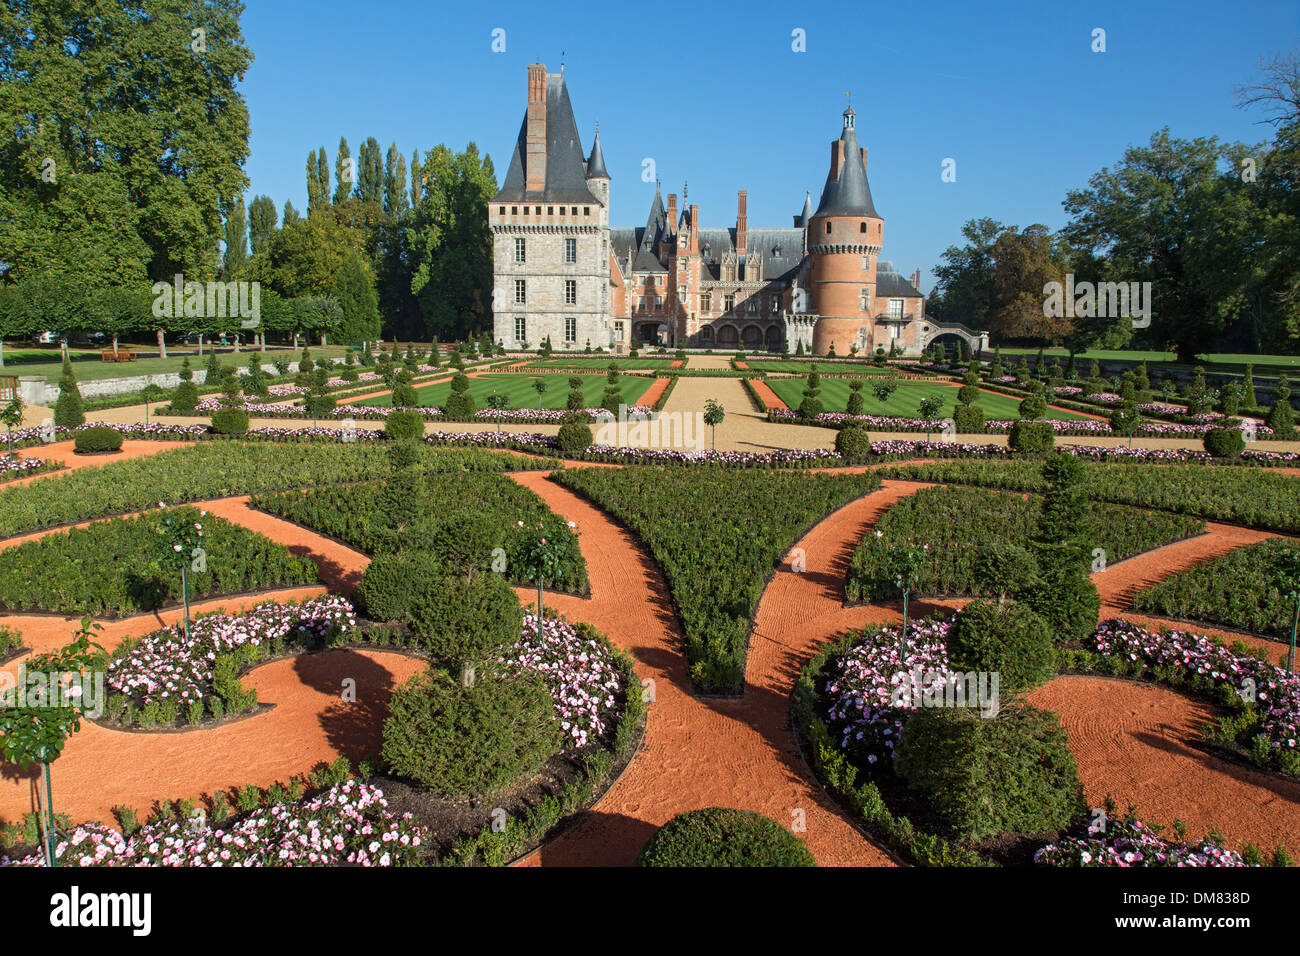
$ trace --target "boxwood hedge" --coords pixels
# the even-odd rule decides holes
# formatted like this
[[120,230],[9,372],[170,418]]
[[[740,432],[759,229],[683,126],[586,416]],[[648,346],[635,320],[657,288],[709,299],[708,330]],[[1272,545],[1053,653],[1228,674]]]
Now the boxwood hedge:
[[669,821],[652,836],[638,856],[637,867],[811,867],[817,864],[805,845],[787,829],[771,819],[751,811],[713,807],[680,814]]

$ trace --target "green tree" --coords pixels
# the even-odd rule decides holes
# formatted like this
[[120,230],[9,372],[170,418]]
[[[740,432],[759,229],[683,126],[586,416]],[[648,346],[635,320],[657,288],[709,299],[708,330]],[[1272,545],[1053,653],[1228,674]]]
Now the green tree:
[[406,160],[393,142],[387,151],[385,164],[383,188],[383,209],[392,219],[401,219],[410,208],[406,186]]
[[379,142],[373,137],[368,137],[361,145],[358,160],[357,181],[355,194],[361,201],[379,206],[383,204],[384,174],[383,158]]
[[84,423],[85,417],[82,400],[77,382],[71,363],[65,358],[60,383],[60,393],[54,408],[54,422],[56,426],[72,429]]
[[476,144],[471,143],[459,154],[442,145],[426,153],[420,170],[423,193],[414,208],[407,234],[412,271],[410,289],[417,299],[427,335],[458,339],[473,329],[491,326],[490,292],[492,284],[492,244],[487,222],[487,202],[498,191],[491,158],[480,157]]
[[725,419],[725,408],[714,400],[715,399],[706,399],[703,422],[711,427],[711,447],[716,450],[716,427]]
[[336,274],[332,295],[341,308],[341,320],[338,334],[342,342],[349,343],[377,339],[381,330],[377,299],[370,274],[360,255],[352,250]]
[[241,197],[235,204],[227,218],[224,233],[223,273],[226,280],[236,279],[242,276],[248,261],[248,226],[245,205]]
[[332,201],[333,205],[339,205],[350,197],[357,182],[357,171],[355,163],[352,159],[349,146],[345,137],[341,137],[335,160],[335,177],[336,183]]
[[[266,195],[258,195],[252,200],[248,208],[249,237],[251,250],[254,255],[266,251],[270,240],[277,229],[277,214],[274,202]],[[291,207],[286,204],[286,214]]]

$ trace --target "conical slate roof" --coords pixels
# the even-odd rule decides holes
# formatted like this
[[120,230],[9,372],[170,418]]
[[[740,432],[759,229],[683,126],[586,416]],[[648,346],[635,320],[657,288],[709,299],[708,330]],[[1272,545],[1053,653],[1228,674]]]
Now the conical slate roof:
[[594,136],[592,150],[586,164],[586,175],[587,179],[596,178],[610,178],[605,166],[598,129]]
[[811,203],[810,193],[806,190],[805,202],[800,217],[799,225],[805,227],[807,226],[814,213],[813,207]]
[[527,112],[521,125],[509,167],[502,187],[493,201],[529,200],[568,203],[599,203],[586,184],[588,173],[573,112],[563,74],[546,75],[546,170],[544,191],[526,192],[527,140]]
[[874,207],[860,148],[853,125],[853,115],[851,109],[845,111],[845,126],[840,137],[843,153],[843,161],[838,180],[829,174],[815,216],[835,216],[880,218]]

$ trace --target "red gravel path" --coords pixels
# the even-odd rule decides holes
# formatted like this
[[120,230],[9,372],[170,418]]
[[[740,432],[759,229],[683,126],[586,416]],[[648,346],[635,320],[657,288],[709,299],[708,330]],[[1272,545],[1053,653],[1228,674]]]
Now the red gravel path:
[[787,405],[770,387],[764,380],[752,379],[751,384],[755,392],[770,411],[787,409]]

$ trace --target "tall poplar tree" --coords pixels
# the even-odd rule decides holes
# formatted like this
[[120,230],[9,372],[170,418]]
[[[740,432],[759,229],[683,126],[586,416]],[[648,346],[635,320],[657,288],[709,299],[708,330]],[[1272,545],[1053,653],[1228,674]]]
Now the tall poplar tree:
[[224,246],[223,269],[224,277],[228,280],[240,278],[248,261],[248,228],[245,204],[242,198],[236,203],[227,218],[224,235]]
[[277,227],[277,214],[274,202],[264,194],[253,198],[248,208],[249,220],[249,235],[252,254],[266,251],[266,244]]
[[372,203],[378,206],[383,203],[384,172],[383,157],[380,145],[376,138],[368,137],[363,143],[360,149],[357,188],[356,194],[363,202]]
[[352,160],[346,137],[341,137],[335,161],[335,172],[336,184],[333,196],[333,204],[337,205],[349,198],[357,181],[356,168]]
[[383,191],[383,209],[392,219],[401,219],[409,208],[406,186],[406,160],[397,148],[396,144],[392,143],[387,151]]

